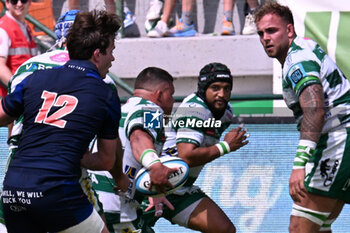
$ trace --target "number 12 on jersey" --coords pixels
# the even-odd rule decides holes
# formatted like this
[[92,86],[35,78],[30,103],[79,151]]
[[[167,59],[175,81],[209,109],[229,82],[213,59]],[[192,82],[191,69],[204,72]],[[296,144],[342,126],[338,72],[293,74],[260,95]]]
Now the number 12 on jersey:
[[[39,111],[35,119],[35,123],[42,123],[61,128],[64,128],[67,122],[68,121],[61,119],[65,116],[73,112],[76,107],[78,103],[78,99],[76,97],[69,95],[58,95],[57,93],[44,90],[41,96],[42,99],[44,99],[42,106]],[[57,107],[59,108],[48,116],[48,115],[52,107]]]

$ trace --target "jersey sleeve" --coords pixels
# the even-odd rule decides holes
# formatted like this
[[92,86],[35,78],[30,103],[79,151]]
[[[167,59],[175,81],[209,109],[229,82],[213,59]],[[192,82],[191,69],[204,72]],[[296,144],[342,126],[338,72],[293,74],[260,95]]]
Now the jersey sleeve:
[[18,117],[24,112],[23,95],[24,87],[27,80],[27,79],[24,80],[15,86],[16,87],[13,92],[5,97],[2,101],[2,106],[6,114],[13,117]]
[[174,128],[177,133],[176,138],[176,143],[190,143],[194,144],[199,147],[202,142],[204,137],[204,127],[196,127],[204,124],[199,123],[203,122],[208,119],[209,115],[208,110],[202,107],[198,104],[192,104],[181,106],[177,111],[175,115],[175,119],[173,125]]
[[103,126],[99,133],[96,135],[100,138],[109,139],[114,139],[118,137],[118,133],[119,123],[121,116],[121,109],[120,100],[116,92],[115,91],[111,91],[111,96],[107,110],[107,115]]
[[286,77],[286,81],[289,82],[293,89],[296,93],[297,96],[300,96],[301,92],[307,87],[313,84],[321,84],[321,82],[319,78],[320,76],[320,66],[316,61],[308,60],[310,61],[305,61],[297,63],[290,67],[287,73]]

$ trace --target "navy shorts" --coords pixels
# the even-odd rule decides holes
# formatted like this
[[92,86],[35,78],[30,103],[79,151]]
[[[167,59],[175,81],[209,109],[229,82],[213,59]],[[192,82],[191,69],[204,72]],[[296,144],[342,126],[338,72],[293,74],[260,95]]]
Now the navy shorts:
[[49,188],[46,185],[44,190],[42,187],[32,188],[21,188],[4,185],[2,193],[2,200],[5,222],[9,233],[43,233],[60,231],[80,223],[88,217],[89,217],[92,212],[93,208],[85,194],[84,194],[78,181],[68,182],[64,182],[59,185]]

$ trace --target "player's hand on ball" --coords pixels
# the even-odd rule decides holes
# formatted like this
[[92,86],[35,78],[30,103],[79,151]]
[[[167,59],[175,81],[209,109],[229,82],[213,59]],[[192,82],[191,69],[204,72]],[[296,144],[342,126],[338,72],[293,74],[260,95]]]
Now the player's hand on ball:
[[246,129],[243,129],[243,125],[242,124],[238,127],[233,129],[225,135],[224,140],[229,144],[231,151],[234,151],[242,147],[247,144],[250,141],[246,140],[249,136],[249,134]]
[[155,215],[156,217],[160,217],[163,213],[163,208],[164,204],[167,205],[167,206],[170,210],[174,210],[175,209],[173,205],[169,202],[165,196],[160,196],[162,197],[150,197],[148,198],[149,202],[149,206],[145,209],[145,213],[146,212],[150,210],[154,207],[155,207]]
[[159,162],[154,164],[149,168],[150,172],[151,186],[150,184],[149,190],[152,190],[152,188],[154,185],[158,193],[166,193],[166,188],[168,187],[173,188],[173,186],[168,180],[169,175],[174,172],[178,170],[177,168],[170,168],[163,165],[163,164]]

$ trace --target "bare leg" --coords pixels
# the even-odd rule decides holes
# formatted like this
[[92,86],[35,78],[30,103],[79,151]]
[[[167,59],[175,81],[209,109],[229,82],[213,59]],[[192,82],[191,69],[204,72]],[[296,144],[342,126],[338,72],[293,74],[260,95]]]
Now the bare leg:
[[235,233],[236,230],[233,224],[227,216],[221,209],[218,205],[209,198],[204,198],[192,213],[188,222],[188,227],[192,229],[200,231],[206,233]]
[[192,12],[194,3],[195,3],[195,0],[182,0],[182,11],[185,12],[183,11],[188,12]]
[[233,22],[233,12],[235,1],[236,0],[224,0],[224,10],[223,15],[224,15],[222,23],[222,30],[221,35],[234,35],[235,33]]
[[[300,206],[312,210],[322,212],[326,212],[331,213],[328,219],[336,218],[340,213],[344,204],[344,202],[336,199],[330,198],[309,193],[307,193],[301,201],[302,202],[294,203]],[[291,215],[289,229],[290,233],[318,233],[321,226],[314,222],[304,217],[295,216]]]
[[[333,220],[337,218],[341,212],[343,208],[344,204],[344,202],[342,201],[338,201],[335,208],[334,208],[332,212],[328,218],[327,220]],[[328,231],[323,231],[321,232],[320,230],[320,233],[332,233],[332,231],[330,230]]]
[[168,23],[170,19],[171,14],[173,11],[175,6],[176,0],[165,0],[164,3],[163,12],[163,16],[162,14],[161,20],[167,24],[168,24]]
[[187,25],[191,25],[193,22],[192,16],[193,12],[192,13],[193,9],[194,1],[196,0],[182,0],[182,13],[181,18],[184,24],[185,23]]
[[233,11],[235,2],[234,0],[224,0],[224,11]]

